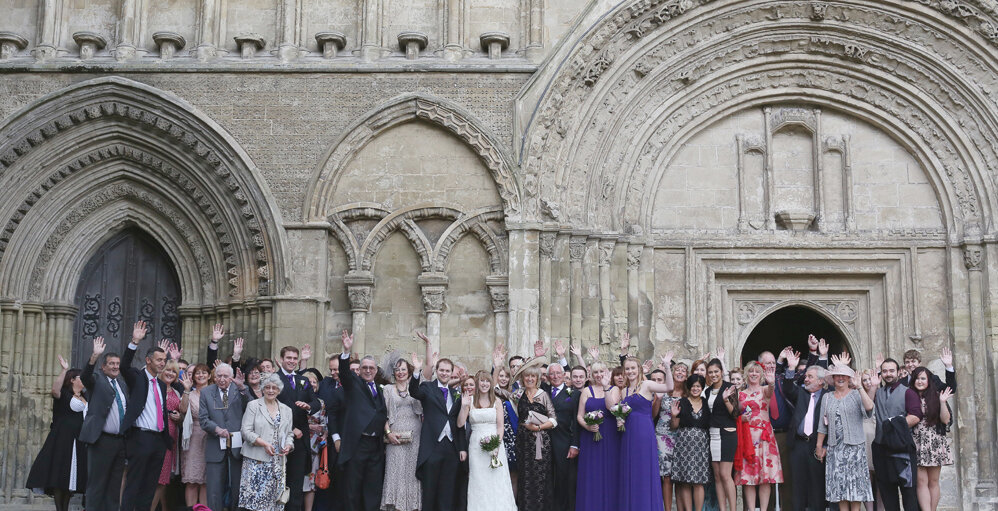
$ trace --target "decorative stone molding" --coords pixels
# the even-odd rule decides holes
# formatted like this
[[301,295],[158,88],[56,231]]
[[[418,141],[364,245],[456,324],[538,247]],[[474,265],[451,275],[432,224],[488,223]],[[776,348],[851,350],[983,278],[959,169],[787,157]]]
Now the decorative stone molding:
[[345,130],[345,135],[333,145],[333,149],[320,165],[312,179],[304,208],[310,220],[325,220],[329,212],[327,202],[331,199],[338,179],[353,157],[369,142],[388,129],[415,119],[425,120],[444,128],[463,140],[482,160],[495,182],[507,216],[518,214],[521,210],[521,196],[518,184],[512,170],[515,166],[503,150],[500,142],[469,113],[459,106],[443,99],[412,95],[403,95],[374,110]]
[[373,294],[374,278],[370,272],[350,272],[344,278],[344,282],[347,286],[348,297],[352,312],[369,312]]
[[629,245],[627,248],[627,266],[628,270],[634,270],[638,269],[641,260],[641,256],[644,248],[643,245]]
[[543,258],[551,258],[553,254],[557,235],[553,232],[544,232],[540,233],[539,246],[540,253]]
[[161,59],[166,60],[172,58],[176,53],[184,48],[186,44],[185,38],[178,33],[165,31],[156,32],[151,36],[158,47]]
[[315,34],[315,39],[319,48],[322,52],[324,58],[335,58],[339,52],[345,48],[347,41],[346,36],[340,32],[332,31],[323,31]]
[[423,306],[426,313],[442,313],[445,306],[445,294],[448,282],[448,277],[442,273],[422,273],[417,279],[417,283],[421,289]]
[[505,313],[509,311],[509,302],[508,279],[508,275],[491,275],[486,277],[486,285],[489,291],[491,305],[494,313]]
[[237,35],[233,38],[243,59],[256,57],[256,53],[264,49],[266,45],[266,40],[262,35],[253,33]]
[[570,260],[572,262],[581,262],[585,256],[586,248],[586,237],[572,237],[569,244]]
[[968,245],[964,247],[963,254],[965,267],[970,271],[981,271],[983,268],[984,255],[982,246],[978,245]]
[[0,32],[0,60],[6,60],[15,56],[20,51],[24,50],[27,46],[28,42],[24,37],[12,32]]
[[428,39],[427,35],[421,32],[408,31],[399,33],[397,37],[399,48],[405,53],[406,59],[411,60],[417,59],[419,55],[426,47],[428,43]]
[[815,219],[815,214],[810,212],[790,211],[779,211],[775,213],[776,221],[787,229],[797,232],[802,232],[809,229]]
[[480,35],[480,41],[481,47],[488,55],[491,60],[500,59],[503,51],[507,49],[510,43],[510,35],[504,32],[485,32]]
[[96,33],[87,31],[81,31],[73,34],[73,39],[79,47],[79,55],[82,60],[87,60],[94,57],[95,53],[106,48],[107,43],[106,39],[102,36]]
[[612,262],[613,253],[616,242],[613,240],[603,240],[598,243],[599,257],[599,267],[609,267]]

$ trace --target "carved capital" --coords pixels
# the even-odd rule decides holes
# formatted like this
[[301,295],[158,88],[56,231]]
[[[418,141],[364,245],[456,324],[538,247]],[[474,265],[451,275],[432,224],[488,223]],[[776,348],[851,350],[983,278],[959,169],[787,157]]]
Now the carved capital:
[[422,286],[422,301],[425,313],[442,313],[445,304],[444,297],[446,288],[445,286]]
[[610,266],[612,259],[615,242],[611,240],[604,240],[599,243],[599,266],[602,267]]
[[369,312],[372,299],[373,287],[368,285],[353,285],[348,287],[348,297],[352,312]]
[[556,234],[552,232],[545,232],[540,234],[539,247],[541,256],[545,258],[550,258],[553,254],[556,238]]
[[634,270],[638,269],[643,251],[644,246],[638,245],[629,246],[627,250],[627,266],[628,270]]
[[495,285],[489,286],[489,290],[492,308],[494,313],[504,313],[509,311],[509,295],[507,286]]
[[971,271],[981,271],[983,263],[983,248],[978,245],[964,246],[964,263],[967,269]]
[[582,262],[586,251],[586,238],[571,238],[569,247],[570,253],[570,261],[574,263],[577,262]]

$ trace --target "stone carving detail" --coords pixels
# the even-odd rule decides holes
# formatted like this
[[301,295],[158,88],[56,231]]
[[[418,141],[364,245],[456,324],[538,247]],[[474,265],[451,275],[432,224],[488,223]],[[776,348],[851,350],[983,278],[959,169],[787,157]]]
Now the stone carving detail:
[[489,286],[490,299],[493,310],[496,313],[509,312],[509,300],[508,287],[504,286]]
[[352,311],[359,312],[369,312],[372,299],[372,286],[348,286],[348,297]]
[[983,250],[981,246],[972,245],[964,247],[964,263],[966,268],[971,271],[982,271],[983,255]]
[[570,240],[569,248],[570,254],[570,262],[582,262],[586,251],[586,242],[584,238]]
[[445,286],[422,286],[422,301],[425,313],[442,313],[445,303]]
[[811,11],[810,16],[811,20],[816,21],[822,21],[826,18],[827,5],[819,1],[810,3],[810,7]]
[[556,234],[552,232],[545,232],[540,234],[539,245],[540,255],[545,258],[550,258],[553,254],[556,238]]
[[[69,111],[4,146],[0,155],[0,178],[19,159],[57,133],[83,123],[102,118],[142,124],[164,138],[172,140],[187,148],[204,162],[240,210],[242,225],[248,232],[251,247],[256,251],[258,267],[263,268],[269,265],[264,234],[249,199],[222,156],[218,155],[196,136],[190,128],[173,122],[143,107],[119,101],[107,101],[96,104],[88,104]],[[21,220],[42,195],[68,176],[97,163],[115,158],[124,158],[163,175],[190,195],[215,229],[226,261],[236,253],[231,234],[226,228],[230,223],[209,198],[209,194],[184,172],[171,166],[160,159],[139,149],[121,144],[113,144],[92,151],[72,161],[49,175],[43,184],[26,197],[15,215],[9,219],[0,235],[0,257],[2,257],[8,243]],[[238,278],[233,274],[230,279],[230,296],[239,295]],[[265,280],[258,284],[264,284],[259,290],[267,289]],[[231,272],[234,268],[230,266],[227,271]],[[269,269],[263,272],[269,276]]]
[[739,324],[745,325],[753,321],[757,315],[758,311],[754,303],[747,301],[738,302],[737,311],[737,319]]
[[639,267],[644,246],[640,245],[633,245],[628,247],[627,252],[627,266],[628,270],[635,270]]
[[836,314],[839,318],[848,323],[854,322],[857,318],[857,304],[853,301],[844,301],[840,303],[836,309]]
[[186,243],[194,257],[193,265],[196,267],[206,294],[210,297],[214,292],[213,272],[208,252],[200,240],[196,230],[186,222],[181,213],[149,192],[135,187],[129,184],[119,183],[103,189],[89,197],[73,210],[67,214],[45,243],[32,270],[29,286],[29,294],[35,299],[40,299],[41,284],[55,253],[62,241],[74,227],[100,208],[109,203],[124,197],[128,197],[139,201],[167,219],[169,223]]
[[611,266],[615,241],[600,241],[598,246],[599,250],[599,267],[606,267]]

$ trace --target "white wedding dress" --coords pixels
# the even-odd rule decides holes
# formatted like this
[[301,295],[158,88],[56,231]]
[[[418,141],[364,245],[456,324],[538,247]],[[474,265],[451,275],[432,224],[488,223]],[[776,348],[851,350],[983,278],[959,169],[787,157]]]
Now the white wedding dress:
[[500,433],[499,452],[498,458],[502,463],[501,467],[491,468],[491,453],[484,452],[480,445],[481,438],[497,434],[497,422],[502,425],[504,417],[497,417],[496,408],[472,408],[469,412],[468,422],[471,426],[471,434],[468,451],[469,469],[468,500],[468,511],[516,511],[517,509],[512,489],[506,453]]

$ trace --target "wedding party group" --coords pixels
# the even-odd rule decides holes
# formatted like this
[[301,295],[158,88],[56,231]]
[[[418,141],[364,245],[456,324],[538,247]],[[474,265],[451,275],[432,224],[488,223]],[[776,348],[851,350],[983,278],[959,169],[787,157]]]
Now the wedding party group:
[[[777,355],[767,351],[743,367],[727,367],[723,349],[688,363],[674,360],[671,350],[654,361],[631,357],[629,336],[619,339],[620,354],[553,343],[554,357],[540,340],[529,357],[495,348],[491,368],[472,368],[433,352],[429,338],[417,332],[426,347],[424,356],[392,354],[382,359],[353,353],[353,336],[343,331],[340,352],[326,357],[328,374],[310,366],[312,347],[285,346],[276,360],[243,357],[244,340],[232,339],[232,356],[218,358],[224,327],[215,324],[204,363],[188,363],[178,345],[163,341],[144,352],[144,366],[132,365],[148,325],[139,321],[123,354],[107,351],[103,338],[96,338],[86,368],[73,370],[60,355],[63,370],[52,384],[53,418],[50,432],[28,476],[27,488],[53,495],[57,510],[68,510],[71,495],[82,492],[87,511],[225,510],[502,511],[678,511],[769,509],[786,467],[792,472],[793,510],[934,510],[938,504],[940,468],[954,463],[949,433],[953,417],[948,401],[957,388],[951,352],[942,350],[943,379],[922,365],[919,351],[904,352],[901,363],[878,355],[874,368],[856,369],[848,352],[829,355],[829,343],[810,335],[804,355],[787,346]],[[775,433],[785,432],[788,440],[781,455]]]

